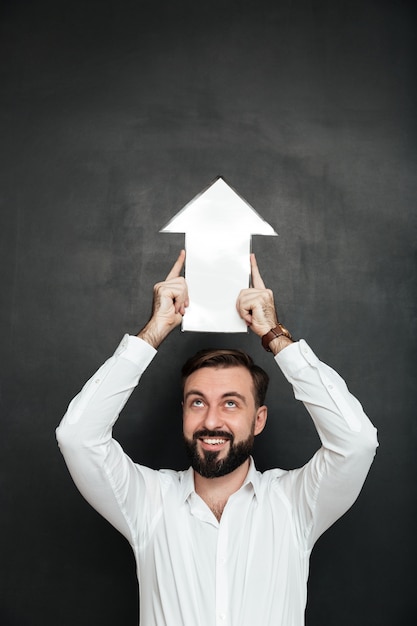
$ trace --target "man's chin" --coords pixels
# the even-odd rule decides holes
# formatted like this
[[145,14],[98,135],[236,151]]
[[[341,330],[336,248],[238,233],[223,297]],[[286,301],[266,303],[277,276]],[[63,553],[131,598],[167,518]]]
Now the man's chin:
[[192,462],[193,469],[202,477],[211,479],[214,478],[218,478],[230,474],[247,461],[249,455],[242,456],[237,458],[231,454],[211,451],[208,451],[198,456],[197,462]]
[[216,478],[224,476],[234,471],[244,463],[249,457],[252,452],[253,447],[254,437],[250,436],[247,440],[236,445],[229,441],[222,450],[202,450],[197,441],[189,441],[185,439],[186,449],[193,468],[199,475],[205,478]]

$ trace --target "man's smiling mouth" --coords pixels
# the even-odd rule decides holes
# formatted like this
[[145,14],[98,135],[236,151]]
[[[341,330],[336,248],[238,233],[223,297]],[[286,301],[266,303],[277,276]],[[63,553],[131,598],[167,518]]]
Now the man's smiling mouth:
[[228,439],[212,438],[200,438],[200,440],[209,445],[220,445],[226,443],[227,440],[228,442]]
[[232,446],[233,440],[233,435],[224,430],[212,431],[204,429],[199,429],[201,430],[195,432],[193,436],[194,441],[199,441],[201,446],[203,450],[208,451],[210,450],[215,451],[219,451],[225,447],[229,441]]

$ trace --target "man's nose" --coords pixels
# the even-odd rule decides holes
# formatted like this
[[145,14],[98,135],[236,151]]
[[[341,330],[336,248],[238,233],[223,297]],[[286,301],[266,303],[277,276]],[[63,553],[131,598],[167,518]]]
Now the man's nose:
[[224,425],[222,417],[216,407],[209,407],[205,415],[204,423],[204,427],[210,430],[216,430],[223,429]]

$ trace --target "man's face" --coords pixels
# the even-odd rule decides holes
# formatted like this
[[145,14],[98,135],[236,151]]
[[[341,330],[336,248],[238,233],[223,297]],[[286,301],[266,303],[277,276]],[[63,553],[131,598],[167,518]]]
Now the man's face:
[[204,477],[213,478],[230,473],[245,462],[251,453],[255,436],[263,430],[266,420],[267,411],[265,405],[256,409],[252,377],[246,368],[238,366],[218,368],[208,367],[193,372],[186,380],[184,390],[183,413],[183,431],[185,443],[194,469]]

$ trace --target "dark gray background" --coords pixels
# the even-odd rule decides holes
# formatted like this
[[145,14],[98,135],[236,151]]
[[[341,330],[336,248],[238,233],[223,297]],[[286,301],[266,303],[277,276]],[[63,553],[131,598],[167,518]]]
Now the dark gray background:
[[[401,626],[415,623],[416,433],[415,394],[416,300],[416,251],[415,19],[412,2],[309,0],[244,1],[42,0],[10,0],[1,4],[0,42],[1,128],[1,325],[0,451],[1,489],[1,626],[134,626],[137,622],[134,562],[127,542],[91,509],[75,491],[55,442],[54,430],[73,395],[116,346],[124,332],[136,332],[148,317],[153,284],[164,277],[183,242],[183,236],[157,233],[180,208],[220,174],[279,232],[279,238],[255,237],[252,243],[267,284],[274,290],[283,322],[343,375],[379,430],[380,450],[358,502],[317,544],[312,559],[307,618],[308,626]],[[256,457],[259,468],[298,466],[306,461],[317,447],[316,435],[302,407],[297,406],[281,374],[253,335],[213,336],[177,332],[169,337],[125,411],[115,433],[129,454],[152,467],[184,467],[177,374],[180,363],[196,348],[212,345],[243,346],[272,374],[269,426],[257,443]]]

